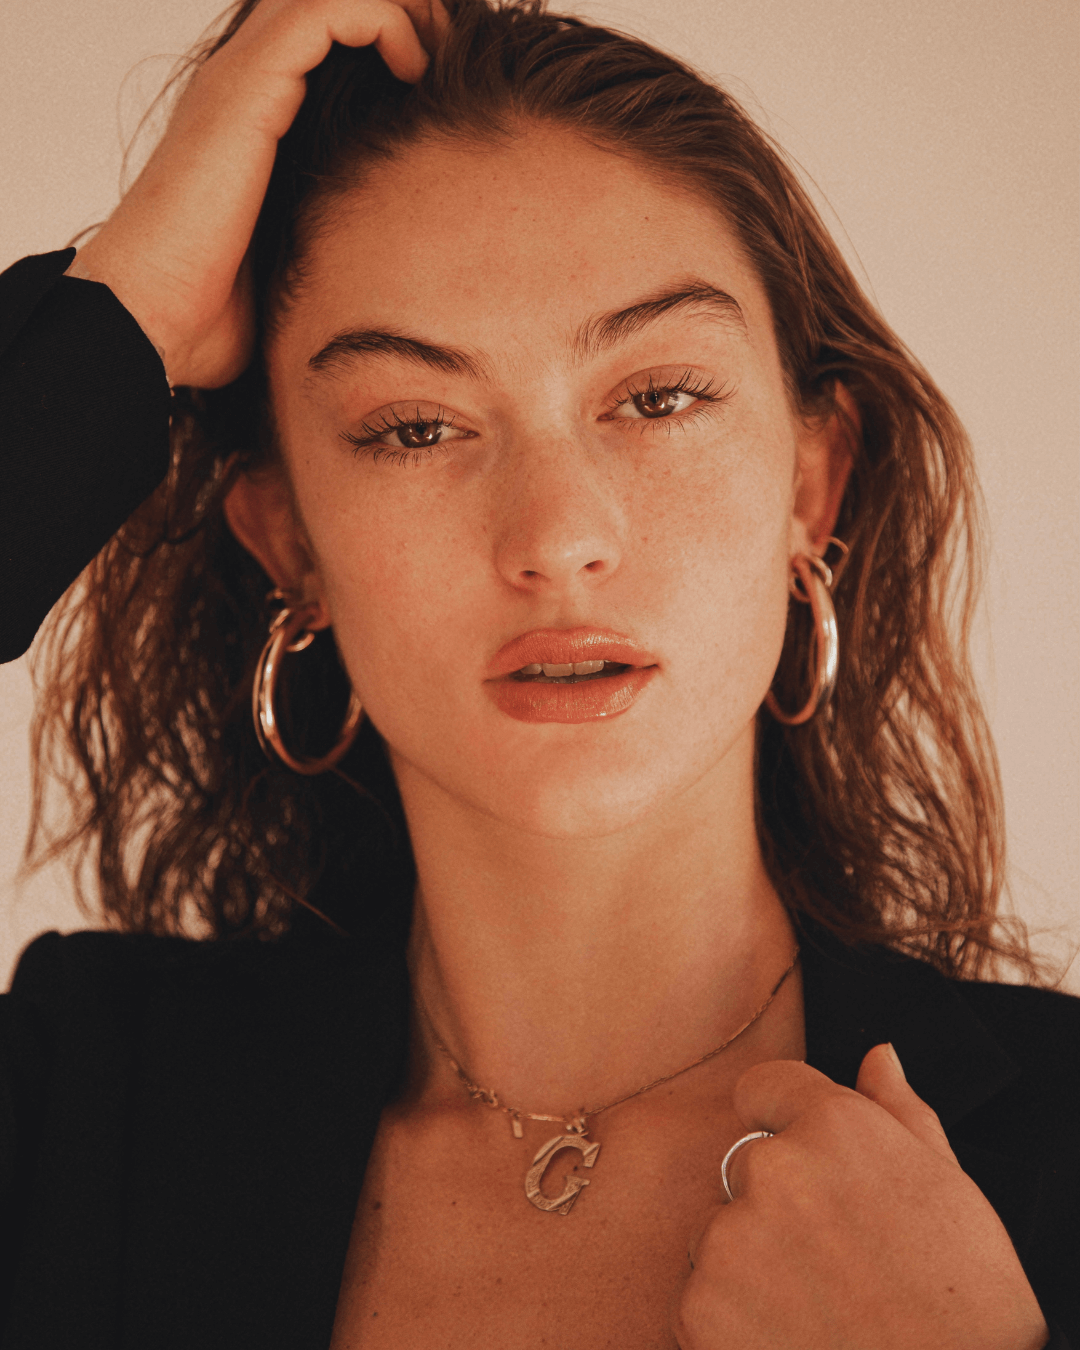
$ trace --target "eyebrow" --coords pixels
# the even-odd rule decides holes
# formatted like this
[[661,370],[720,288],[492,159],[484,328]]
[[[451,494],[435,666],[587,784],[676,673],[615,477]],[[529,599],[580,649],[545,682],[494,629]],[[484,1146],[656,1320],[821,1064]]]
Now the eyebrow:
[[[689,277],[626,307],[587,319],[570,339],[569,351],[576,363],[583,363],[624,342],[662,318],[680,310],[701,309],[745,336],[746,324],[742,309],[735,297],[703,281]],[[337,333],[307,361],[309,371],[317,376],[368,357],[396,357],[443,373],[470,378],[477,382],[492,379],[490,364],[483,356],[450,346],[439,344],[392,329],[352,328]]]
[[713,315],[742,335],[746,335],[746,324],[742,309],[737,300],[728,293],[700,280],[688,279],[664,289],[627,307],[586,321],[574,336],[570,347],[574,357],[581,362],[591,359],[628,339],[667,315],[681,310],[700,309]]

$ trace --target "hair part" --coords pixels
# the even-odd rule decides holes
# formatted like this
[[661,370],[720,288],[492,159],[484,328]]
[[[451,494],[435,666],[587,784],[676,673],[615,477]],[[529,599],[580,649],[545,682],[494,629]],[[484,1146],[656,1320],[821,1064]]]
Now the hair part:
[[[788,729],[760,712],[757,740],[757,825],[770,875],[792,915],[810,915],[848,943],[882,943],[918,955],[953,977],[978,977],[1004,959],[1034,983],[1040,976],[1021,923],[998,916],[1005,862],[999,770],[966,653],[981,572],[978,492],[968,438],[945,398],[864,295],[784,155],[730,96],[682,63],[633,38],[543,10],[542,0],[459,0],[448,36],[416,87],[396,81],[373,49],[335,48],[309,76],[306,100],[280,146],[250,251],[261,349],[303,278],[309,243],[368,170],[427,140],[480,148],[509,144],[531,122],[564,128],[604,151],[642,163],[720,210],[765,286],[792,404],[806,419],[832,414],[839,380],[858,406],[862,429],[837,528],[852,552],[834,593],[841,644],[840,676],[831,706],[806,725]],[[221,391],[175,390],[170,477],[86,570],[39,651],[46,673],[35,729],[35,809],[28,855],[39,861],[70,848],[93,865],[107,918],[126,930],[171,933],[192,921],[211,936],[278,936],[307,922],[299,906],[312,906],[354,934],[407,926],[414,871],[404,818],[381,740],[368,724],[338,771],[310,780],[264,760],[252,729],[249,690],[269,619],[269,579],[227,530],[221,507],[233,475],[274,459],[262,355],[236,383]],[[349,690],[329,632],[294,666],[289,735],[317,749],[332,742]],[[807,609],[793,604],[774,689],[785,707],[801,702],[812,635]],[[45,824],[45,783],[58,775],[76,811],[71,828],[51,833]],[[192,55],[193,67],[230,39],[256,2],[243,0],[220,33]]]

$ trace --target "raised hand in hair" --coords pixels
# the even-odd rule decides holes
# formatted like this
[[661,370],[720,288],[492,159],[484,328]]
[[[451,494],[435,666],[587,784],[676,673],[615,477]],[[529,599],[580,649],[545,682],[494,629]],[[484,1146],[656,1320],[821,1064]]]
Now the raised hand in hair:
[[139,177],[102,229],[78,253],[67,274],[108,284],[161,353],[170,383],[212,388],[231,382],[251,359],[254,336],[253,304],[244,260],[271,173],[278,141],[289,127],[305,97],[305,74],[323,60],[334,41],[356,47],[374,44],[391,71],[403,81],[417,82],[449,20],[441,0],[262,0],[253,7],[236,33],[196,70],[179,99],[164,135]]

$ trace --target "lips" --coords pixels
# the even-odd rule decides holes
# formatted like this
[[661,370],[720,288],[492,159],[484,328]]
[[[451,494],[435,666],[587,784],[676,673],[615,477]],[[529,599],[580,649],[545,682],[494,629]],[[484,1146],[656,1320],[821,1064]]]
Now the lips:
[[[498,651],[490,666],[486,687],[496,706],[515,721],[581,723],[610,719],[628,711],[659,669],[655,656],[631,638],[606,630],[582,629],[537,629],[515,638]],[[522,680],[512,677],[524,667],[546,666],[563,668],[585,662],[611,662],[612,673],[593,673],[573,682]]]
[[535,664],[568,665],[589,661],[604,661],[637,668],[656,666],[656,657],[631,638],[608,630],[578,628],[574,629],[536,629],[517,637],[500,649],[489,666],[488,679],[500,679],[513,674],[526,666]]

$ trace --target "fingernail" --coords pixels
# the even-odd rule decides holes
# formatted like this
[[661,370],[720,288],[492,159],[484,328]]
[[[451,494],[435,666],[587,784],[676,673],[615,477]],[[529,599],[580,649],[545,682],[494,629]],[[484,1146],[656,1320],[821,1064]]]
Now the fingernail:
[[891,1042],[887,1046],[889,1054],[895,1066],[906,1082],[906,1075],[900,1060]]

